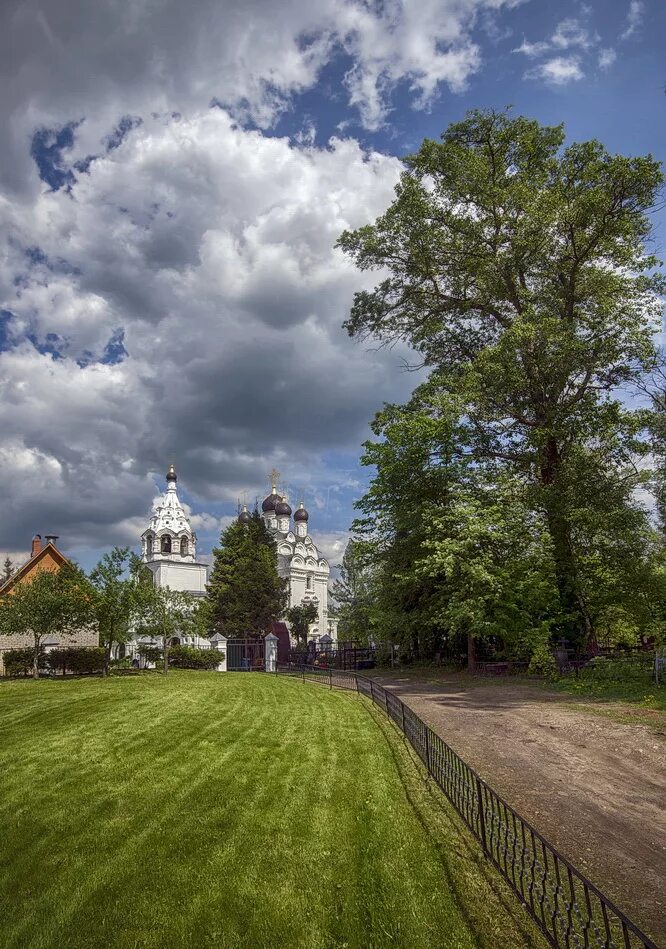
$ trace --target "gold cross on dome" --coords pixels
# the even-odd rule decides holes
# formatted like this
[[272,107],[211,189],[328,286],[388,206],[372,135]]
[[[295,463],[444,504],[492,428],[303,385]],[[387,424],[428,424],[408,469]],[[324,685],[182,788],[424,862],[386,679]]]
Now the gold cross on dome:
[[269,474],[269,477],[272,488],[276,488],[280,477],[280,472],[274,468],[273,468]]

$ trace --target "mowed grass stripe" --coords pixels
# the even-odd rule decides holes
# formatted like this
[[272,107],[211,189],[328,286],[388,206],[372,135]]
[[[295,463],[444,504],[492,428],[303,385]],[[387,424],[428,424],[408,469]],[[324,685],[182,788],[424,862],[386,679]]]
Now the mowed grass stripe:
[[[56,682],[0,683],[0,946],[5,947],[263,947],[469,947],[488,944],[446,878],[441,841],[434,841],[410,800],[395,761],[396,749],[360,699],[295,680],[259,675],[173,672],[169,675]],[[494,927],[493,946],[528,945],[520,926],[503,907],[500,897],[481,873],[477,881],[484,902],[502,922]]]

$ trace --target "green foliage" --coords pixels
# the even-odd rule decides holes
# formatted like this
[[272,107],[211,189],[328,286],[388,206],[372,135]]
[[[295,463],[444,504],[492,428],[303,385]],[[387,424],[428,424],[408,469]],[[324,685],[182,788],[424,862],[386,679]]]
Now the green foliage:
[[286,611],[286,618],[290,626],[291,632],[299,646],[305,646],[307,643],[310,625],[318,620],[318,608],[313,602],[306,602],[292,607]]
[[649,450],[645,410],[629,410],[619,401],[618,387],[639,381],[655,362],[653,336],[660,317],[663,282],[647,249],[651,227],[649,213],[663,180],[659,164],[650,157],[629,158],[609,154],[597,141],[564,146],[564,130],[503,113],[476,111],[408,158],[392,206],[373,224],[343,234],[338,242],[362,270],[380,270],[388,274],[373,290],[357,292],[347,327],[352,336],[408,341],[431,369],[430,379],[404,408],[389,406],[378,414],[374,429],[382,440],[366,446],[365,464],[376,464],[378,475],[360,506],[366,517],[355,529],[370,540],[372,561],[380,566],[378,615],[382,626],[397,626],[415,656],[433,655],[451,634],[478,640],[503,626],[528,654],[546,627],[583,649],[620,605],[639,631],[661,620],[654,603],[663,603],[663,577],[653,567],[651,529],[635,491],[650,479],[640,462]]
[[545,643],[541,643],[535,649],[531,656],[528,668],[528,675],[542,676],[548,679],[555,679],[558,675],[558,670],[557,663],[551,649]]
[[[17,648],[7,650],[3,652],[3,659],[5,671],[5,675],[13,677],[18,676],[27,676],[33,674],[34,652],[33,648]],[[47,668],[47,655],[44,651],[40,651],[38,658],[38,665],[40,670]]]
[[94,607],[101,645],[105,646],[104,674],[108,674],[113,646],[120,643],[127,643],[131,638],[133,629],[140,616],[153,581],[150,572],[143,565],[140,558],[131,552],[129,547],[115,547],[104,555],[88,576],[95,592]]
[[255,509],[249,524],[242,524],[235,521],[222,532],[219,547],[213,550],[213,565],[208,586],[208,626],[214,632],[219,632],[228,637],[266,636],[272,629],[272,624],[284,614],[288,596],[286,581],[278,577],[276,545],[259,514]]
[[338,621],[338,639],[367,642],[371,635],[371,622],[374,594],[373,586],[374,576],[372,567],[368,562],[367,552],[363,544],[352,538],[347,543],[342,562],[339,566],[339,576],[332,585],[332,594],[337,604],[336,609]]
[[137,649],[139,655],[147,662],[155,663],[156,664],[163,661],[163,652],[160,647],[146,644],[140,644]]
[[216,669],[218,665],[224,658],[224,653],[215,649],[201,649],[181,645],[171,647],[170,654],[170,664],[174,667],[190,669],[211,670]]
[[39,656],[47,636],[60,640],[73,636],[82,628],[94,626],[96,619],[94,609],[94,592],[82,571],[74,565],[66,564],[57,572],[41,571],[29,582],[17,584],[11,594],[0,598],[0,633],[7,636],[28,635],[33,638],[33,674],[37,679]]
[[4,583],[5,582],[10,579],[14,571],[14,566],[11,560],[7,554],[3,566],[2,574],[0,577],[0,582]]
[[79,674],[87,674],[101,672],[105,669],[106,652],[103,647],[70,647],[50,650],[47,656],[49,667],[55,672]]
[[170,661],[171,643],[174,638],[179,638],[189,627],[192,621],[192,614],[195,608],[195,598],[190,594],[165,587],[156,587],[151,584],[146,584],[142,592],[140,617],[136,629],[137,635],[159,640],[161,644],[161,658],[164,674],[168,673]]
[[653,675],[653,658],[649,653],[642,657],[634,657],[626,659],[614,659],[598,658],[576,674],[571,674],[561,677],[556,684],[557,690],[577,697],[589,697],[604,701],[639,703],[648,708],[666,710],[666,685],[655,683]]

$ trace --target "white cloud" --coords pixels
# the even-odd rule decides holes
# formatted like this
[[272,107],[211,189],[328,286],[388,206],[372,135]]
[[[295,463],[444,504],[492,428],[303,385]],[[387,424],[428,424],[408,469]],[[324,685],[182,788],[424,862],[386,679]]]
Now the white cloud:
[[580,61],[577,56],[557,56],[540,64],[525,75],[529,78],[539,78],[552,85],[561,86],[573,81],[579,81],[585,76]]
[[599,50],[598,61],[599,68],[604,69],[610,68],[614,63],[616,61],[617,55],[616,51],[612,48],[608,48]]
[[[155,491],[153,476],[175,457],[185,488],[202,501],[233,502],[244,490],[261,495],[266,472],[277,462],[296,485],[331,484],[321,458],[331,450],[356,452],[372,414],[385,398],[399,398],[415,384],[413,378],[395,376],[400,353],[367,353],[340,330],[355,289],[375,276],[361,277],[333,244],[341,231],[373,219],[390,203],[400,167],[396,158],[364,152],[354,140],[334,139],[324,147],[301,146],[238,127],[224,110],[214,108],[175,122],[149,119],[112,152],[92,163],[70,191],[43,192],[0,206],[8,242],[0,306],[17,315],[10,323],[17,345],[0,355],[0,425],[3,431],[2,464],[13,501],[3,520],[5,544],[19,545],[34,530],[60,532],[66,547],[131,541]],[[114,364],[99,364],[108,337],[122,325],[128,358]],[[196,515],[199,530],[216,533],[224,521],[217,513]],[[38,352],[28,336],[42,345],[55,333],[63,359]],[[24,248],[40,248],[30,261]],[[19,284],[9,278],[21,268]]]
[[630,0],[626,21],[626,26],[620,37],[621,40],[627,40],[639,30],[642,24],[644,15],[644,4],[643,0]]
[[[531,42],[524,38],[522,44],[511,51],[535,59],[557,53],[526,72],[525,77],[529,79],[540,79],[554,85],[563,85],[569,82],[583,79],[584,73],[581,56],[598,46],[601,37],[595,32],[590,30],[583,21],[591,15],[591,8],[584,6],[581,10],[581,18],[568,17],[560,21],[549,38],[541,41]],[[612,60],[606,61],[613,50],[604,50],[599,58],[600,63],[604,58],[604,69]],[[576,50],[576,53],[565,56],[560,53],[569,50]]]
[[548,51],[552,47],[549,41],[540,41],[532,43],[524,38],[520,46],[513,49],[512,52],[517,53],[521,53],[531,58],[536,57]]
[[25,188],[24,157],[34,130],[86,118],[78,133],[81,148],[96,154],[101,140],[122,115],[192,114],[216,99],[242,120],[249,118],[268,129],[297,94],[314,86],[323,67],[343,50],[353,61],[345,80],[349,102],[357,108],[367,128],[378,128],[390,110],[390,92],[402,80],[410,86],[416,107],[427,106],[444,85],[459,92],[482,63],[481,50],[470,35],[480,16],[514,7],[524,0],[422,0],[417,4],[403,0],[369,3],[364,0],[314,0],[306,5],[297,0],[246,0],[242,5],[226,0],[198,0],[194,6],[175,0],[119,5],[113,0],[52,0],[19,4],[12,15],[5,15],[0,41],[0,53],[8,79],[0,86],[0,108],[7,123],[0,168],[7,187]]

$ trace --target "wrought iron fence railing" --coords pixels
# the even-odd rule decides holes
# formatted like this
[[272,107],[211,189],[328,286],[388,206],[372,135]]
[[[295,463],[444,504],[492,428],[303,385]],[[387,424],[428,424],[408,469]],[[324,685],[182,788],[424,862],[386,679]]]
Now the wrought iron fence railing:
[[325,684],[331,688],[346,689],[366,695],[397,725],[414,749],[432,777],[480,843],[484,852],[507,882],[551,945],[557,949],[658,949],[655,943],[646,935],[608,898],[511,807],[408,706],[396,695],[371,679],[352,671],[290,664],[278,664],[277,672]]

